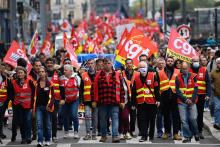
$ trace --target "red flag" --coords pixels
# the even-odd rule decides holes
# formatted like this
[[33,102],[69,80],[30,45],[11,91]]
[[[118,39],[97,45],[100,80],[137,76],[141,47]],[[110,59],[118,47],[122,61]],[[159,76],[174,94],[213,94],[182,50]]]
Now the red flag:
[[129,36],[128,35],[127,39],[123,45],[122,49],[121,49],[116,57],[116,61],[120,62],[120,63],[124,64],[126,58],[130,58],[133,59],[134,65],[135,66],[137,67],[139,62],[138,59],[138,57],[142,54],[146,54],[149,58],[153,53],[158,52],[158,49],[152,44],[151,40],[146,37],[142,32],[135,28],[132,28],[132,29]]
[[74,28],[72,28],[71,35],[70,42],[73,46],[74,50],[76,50],[79,46],[80,45],[79,42],[78,38],[74,30]]
[[66,47],[69,42],[69,41],[65,32],[63,32],[63,41],[64,49],[66,49]]
[[21,49],[19,45],[16,41],[12,41],[11,45],[6,55],[3,60],[3,62],[7,63],[8,64],[9,64],[15,68],[17,67],[17,60],[20,58],[24,58],[27,62],[27,69],[28,73],[29,73],[32,67],[32,66],[26,55],[26,52],[25,54],[24,50]]
[[50,34],[51,33],[47,32],[46,37],[43,44],[41,48],[41,53],[43,53],[48,57],[52,56],[51,55],[51,51],[53,48],[52,43],[50,41]]
[[77,64],[78,62],[77,57],[74,50],[72,45],[71,44],[67,44],[67,48],[66,48],[68,53],[69,53],[70,58],[73,66],[77,68],[79,68],[79,65]]
[[120,41],[117,46],[115,52],[116,56],[121,49],[122,49],[124,44],[127,39],[127,36],[129,36],[129,33],[127,29],[125,29],[121,37]]
[[29,53],[31,57],[36,55],[37,49],[38,38],[38,34],[37,30],[36,30],[30,44],[28,52]]
[[72,27],[68,21],[69,20],[64,19],[66,20],[63,20],[63,21],[60,28],[61,28],[62,31],[67,31],[67,32],[71,30],[72,28]]
[[198,56],[199,56],[199,55],[193,47],[180,35],[178,33],[175,29],[172,28],[170,34],[169,42],[168,43],[167,54],[171,56],[173,56],[184,61],[191,63],[193,61],[191,61],[193,57]]

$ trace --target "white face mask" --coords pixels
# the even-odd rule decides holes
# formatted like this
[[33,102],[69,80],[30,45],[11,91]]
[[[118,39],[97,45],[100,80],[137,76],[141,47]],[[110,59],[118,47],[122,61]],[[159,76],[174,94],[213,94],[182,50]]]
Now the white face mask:
[[143,67],[145,68],[139,68],[138,70],[139,72],[144,74],[147,73],[147,67]]
[[193,64],[192,64],[194,68],[198,68],[200,66],[199,62],[193,62]]

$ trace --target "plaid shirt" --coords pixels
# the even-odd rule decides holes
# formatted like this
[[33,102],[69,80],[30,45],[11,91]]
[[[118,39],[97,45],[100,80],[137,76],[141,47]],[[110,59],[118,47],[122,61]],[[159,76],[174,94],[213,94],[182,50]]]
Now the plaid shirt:
[[[102,71],[99,76],[97,83],[93,83],[96,84],[98,84],[98,103],[101,105],[116,105],[119,103],[116,100],[116,81],[115,72],[111,73],[107,76],[105,72]],[[123,86],[122,79],[120,76],[120,102],[123,103],[124,103],[125,99],[124,98],[125,92]]]

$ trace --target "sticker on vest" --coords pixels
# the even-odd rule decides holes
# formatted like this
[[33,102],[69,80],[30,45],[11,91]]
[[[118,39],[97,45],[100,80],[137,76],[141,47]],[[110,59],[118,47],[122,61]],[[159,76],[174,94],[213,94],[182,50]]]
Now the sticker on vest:
[[189,78],[188,84],[191,85],[192,84],[192,80],[190,79]]
[[49,89],[49,87],[45,87],[44,90],[44,91],[48,91]]
[[151,84],[151,80],[147,80],[147,84],[150,85]]
[[54,80],[58,80],[58,76],[56,75],[54,75]]
[[89,81],[88,76],[87,78],[86,76],[85,81]]
[[23,89],[26,89],[27,88],[27,84],[26,82],[23,86]]
[[203,73],[199,73],[199,77],[202,78],[203,77]]
[[146,89],[145,92],[147,94],[149,94],[150,93],[148,89]]

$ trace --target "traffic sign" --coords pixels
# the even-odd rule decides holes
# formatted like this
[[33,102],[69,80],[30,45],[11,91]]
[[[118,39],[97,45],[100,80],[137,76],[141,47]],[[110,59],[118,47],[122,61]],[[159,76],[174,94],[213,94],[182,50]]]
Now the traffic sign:
[[184,39],[189,39],[191,36],[192,31],[190,27],[187,25],[183,24],[183,25],[178,26],[177,31]]

